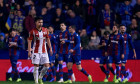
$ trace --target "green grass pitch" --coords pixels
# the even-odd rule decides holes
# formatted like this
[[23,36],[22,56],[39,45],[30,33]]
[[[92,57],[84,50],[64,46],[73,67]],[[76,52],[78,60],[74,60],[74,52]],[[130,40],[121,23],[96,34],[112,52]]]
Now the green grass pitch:
[[[10,82],[11,81],[0,81],[0,84],[34,84],[34,82],[32,81],[23,81],[18,83],[14,81]],[[107,83],[101,82],[94,82],[91,84],[116,84],[112,82]],[[44,84],[62,84],[64,83],[51,82],[53,83],[48,82],[44,82]],[[90,84],[87,82],[73,82],[75,83],[71,83],[74,84]],[[140,84],[140,82],[126,82],[128,83],[124,83],[127,84]],[[122,83],[116,83],[119,84],[124,84]]]

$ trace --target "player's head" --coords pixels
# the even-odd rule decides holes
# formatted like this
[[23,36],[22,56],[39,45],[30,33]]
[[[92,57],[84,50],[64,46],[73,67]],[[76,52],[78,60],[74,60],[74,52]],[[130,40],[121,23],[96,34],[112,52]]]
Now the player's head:
[[53,33],[54,29],[53,26],[50,26],[48,27],[49,33]]
[[114,25],[112,31],[114,33],[118,32],[118,26],[116,25]]
[[15,37],[17,33],[17,30],[13,29],[11,29],[10,32],[11,37]]
[[36,27],[39,28],[43,26],[43,18],[41,17],[36,17],[35,20]]
[[67,27],[65,23],[63,21],[60,25],[60,27],[61,31],[62,31],[66,30],[66,26]]
[[74,33],[76,29],[76,26],[75,25],[71,25],[70,27],[69,25],[69,31],[70,33]]
[[104,37],[107,38],[109,37],[110,33],[109,31],[105,31],[104,33]]
[[126,32],[126,28],[125,25],[120,25],[120,32],[122,33]]

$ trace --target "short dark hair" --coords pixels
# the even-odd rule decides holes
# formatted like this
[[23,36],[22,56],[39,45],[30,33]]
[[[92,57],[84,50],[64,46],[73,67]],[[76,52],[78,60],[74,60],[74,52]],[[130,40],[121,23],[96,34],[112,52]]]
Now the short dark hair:
[[112,25],[115,26],[118,28],[120,27],[116,24]]
[[11,27],[10,32],[14,31],[18,31],[16,29],[12,28]]
[[122,26],[126,26],[124,24],[120,24],[120,28]]
[[43,18],[41,17],[36,17],[35,20],[36,23],[38,20],[43,20]]
[[65,22],[61,22],[60,24],[65,24],[63,25],[67,26]]
[[68,27],[70,27],[75,30],[76,30],[76,26],[75,25],[71,25]]
[[51,25],[49,27],[48,25],[48,29],[50,27],[54,29],[54,27],[55,26]]
[[111,33],[109,31],[105,31],[104,34],[105,35],[109,35]]

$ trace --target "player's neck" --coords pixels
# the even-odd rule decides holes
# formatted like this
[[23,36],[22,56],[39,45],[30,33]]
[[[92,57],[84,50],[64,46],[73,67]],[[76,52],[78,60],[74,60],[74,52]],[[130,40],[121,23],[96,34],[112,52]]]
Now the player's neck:
[[63,29],[65,30],[62,30],[63,33],[66,29]]
[[72,34],[72,35],[76,32],[74,31],[70,33]]
[[117,35],[118,33],[119,32],[115,32],[114,35]]
[[36,27],[38,31],[41,31],[42,29],[42,27]]
[[124,34],[126,32],[121,32],[121,34]]

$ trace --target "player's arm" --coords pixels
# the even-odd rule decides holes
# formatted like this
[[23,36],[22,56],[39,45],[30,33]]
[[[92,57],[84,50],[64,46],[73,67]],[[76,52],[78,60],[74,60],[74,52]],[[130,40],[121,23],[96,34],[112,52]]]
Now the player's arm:
[[47,44],[50,50],[50,54],[52,55],[53,53],[50,40],[48,33],[48,31],[46,37]]
[[31,57],[31,53],[32,49],[31,50],[31,45],[33,38],[33,31],[32,31],[30,32],[29,32],[28,45],[28,56]]
[[57,50],[56,52],[58,56],[60,46],[60,42],[59,35],[57,35],[56,38],[57,46],[56,44]]
[[80,37],[77,33],[75,40],[76,40],[76,44],[75,42],[76,46],[74,48],[69,50],[69,52],[71,52],[72,54],[72,52],[80,47]]
[[17,45],[18,48],[23,48],[23,44],[22,37],[19,36],[19,41]]
[[110,42],[111,44],[110,35],[109,37],[109,41],[108,41],[106,46],[105,47],[105,56],[107,56],[108,55],[107,50],[109,46]]
[[124,39],[122,35],[120,37],[120,41],[119,39],[121,47],[120,51],[121,53],[121,57],[124,58]]
[[135,48],[132,41],[131,35],[129,35],[128,40],[128,42],[133,50],[134,56],[133,54],[133,58],[137,59],[136,58],[136,53]]

